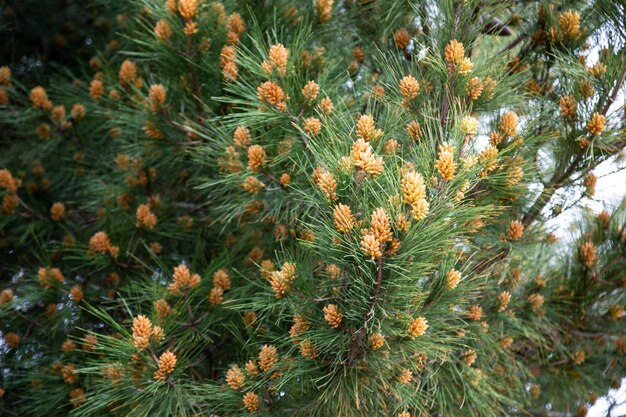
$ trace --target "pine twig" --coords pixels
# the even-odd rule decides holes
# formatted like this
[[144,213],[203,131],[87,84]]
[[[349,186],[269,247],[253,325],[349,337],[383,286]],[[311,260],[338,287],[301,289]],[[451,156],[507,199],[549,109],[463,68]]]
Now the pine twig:
[[[455,73],[453,68],[449,68],[449,81],[447,84],[447,94],[444,94],[442,101],[441,107],[441,111],[440,122],[442,127],[445,127],[450,106],[450,102],[449,95],[453,95],[454,91]],[[453,39],[456,38],[456,34],[457,32],[460,19],[461,3],[458,1],[455,13],[453,28],[453,33],[452,35]],[[435,143],[435,147],[438,145]]]

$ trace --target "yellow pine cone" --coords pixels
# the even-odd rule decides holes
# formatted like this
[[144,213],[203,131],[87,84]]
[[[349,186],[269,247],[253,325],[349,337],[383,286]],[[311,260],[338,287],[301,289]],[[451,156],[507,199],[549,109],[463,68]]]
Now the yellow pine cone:
[[394,40],[397,47],[398,48],[403,50],[407,48],[409,46],[410,40],[410,35],[408,31],[403,28],[398,30],[394,33]]
[[375,333],[370,336],[369,341],[370,349],[375,350],[379,349],[384,345],[385,339],[384,335],[383,335],[379,333]]
[[407,100],[411,100],[415,98],[419,93],[419,83],[412,75],[408,75],[400,80],[399,85],[400,91],[403,97]]
[[190,20],[194,18],[196,14],[198,7],[198,0],[179,0],[178,5],[178,10],[181,16],[186,20]]
[[453,71],[455,67],[461,63],[464,57],[465,52],[463,44],[459,42],[455,39],[453,39],[445,46],[444,57],[446,63],[447,63],[450,70]]
[[269,345],[262,345],[259,355],[259,368],[265,372],[271,370],[278,363],[278,359],[277,350],[275,346]]
[[455,289],[458,285],[460,281],[461,277],[461,273],[459,271],[452,269],[454,270],[450,270],[446,276],[446,287],[449,289]]
[[417,317],[409,323],[408,328],[408,335],[411,339],[415,339],[416,337],[424,335],[429,326],[427,320],[423,317]]
[[561,32],[565,38],[573,38],[577,37],[580,32],[580,17],[578,12],[569,10],[558,15],[558,20],[559,28]]
[[372,214],[371,219],[371,232],[376,239],[380,242],[390,242],[393,237],[389,220],[388,216],[385,210],[381,207],[376,209]]
[[452,180],[455,176],[457,165],[455,161],[454,162],[453,148],[446,145],[441,145],[439,151],[439,155],[435,167],[443,179],[448,181]]
[[235,390],[239,390],[243,386],[245,382],[245,377],[242,371],[238,366],[234,365],[228,371],[226,375],[226,382],[231,388]]
[[600,135],[604,131],[605,127],[605,122],[606,118],[602,115],[595,111],[587,124],[586,129],[591,133],[595,135]]
[[175,366],[177,362],[177,358],[175,354],[169,351],[166,351],[160,356],[158,364],[159,366],[158,370],[155,372],[154,377],[157,380],[165,380],[174,370]]
[[324,318],[329,325],[333,328],[338,328],[341,324],[342,320],[342,316],[337,306],[333,304],[329,304],[323,308]]
[[243,403],[246,408],[249,412],[254,412],[259,410],[261,401],[258,395],[253,392],[247,392],[243,397]]
[[335,227],[338,231],[342,233],[346,233],[352,230],[355,224],[355,219],[353,215],[349,206],[342,204],[336,205],[333,211],[333,215]]
[[511,241],[519,241],[523,236],[524,230],[524,226],[521,221],[517,220],[510,222],[507,232],[507,239]]
[[502,117],[500,121],[500,131],[506,136],[514,136],[517,134],[518,120],[518,115],[514,112],[510,111],[505,113]]

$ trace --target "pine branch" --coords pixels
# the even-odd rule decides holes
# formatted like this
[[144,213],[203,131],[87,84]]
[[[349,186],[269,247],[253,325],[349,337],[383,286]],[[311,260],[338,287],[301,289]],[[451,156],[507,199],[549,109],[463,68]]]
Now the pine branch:
[[[586,153],[586,149],[581,147],[565,171],[559,175],[554,175],[530,209],[523,217],[523,224],[526,226],[532,223],[542,211],[544,207],[548,204],[555,192],[564,185],[564,181],[568,179],[579,167],[579,165]],[[626,76],[626,67],[622,69],[621,74],[616,83],[612,92],[607,99],[602,109],[601,114],[605,117],[620,90]]]

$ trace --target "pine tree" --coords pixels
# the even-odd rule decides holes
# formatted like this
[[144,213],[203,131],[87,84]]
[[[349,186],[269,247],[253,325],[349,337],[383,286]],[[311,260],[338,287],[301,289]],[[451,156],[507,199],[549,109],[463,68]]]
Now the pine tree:
[[[597,214],[580,208],[593,198],[598,179],[593,170],[605,162],[620,171],[626,138],[623,98],[626,60],[623,1],[450,1],[342,0],[246,2],[187,0],[133,0],[120,5],[117,29],[94,56],[63,68],[38,85],[17,73],[15,63],[0,68],[0,118],[4,139],[0,145],[0,257],[1,407],[6,415],[235,416],[476,416],[581,415],[611,387],[618,387],[625,371],[626,203],[623,186],[615,190],[622,202]],[[578,213],[569,238],[559,223],[563,213]]]

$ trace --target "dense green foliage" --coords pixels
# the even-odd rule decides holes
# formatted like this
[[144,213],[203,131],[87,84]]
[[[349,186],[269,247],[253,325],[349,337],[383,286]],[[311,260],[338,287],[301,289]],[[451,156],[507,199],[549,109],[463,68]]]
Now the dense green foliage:
[[[439,416],[584,415],[597,396],[618,385],[625,372],[626,189],[615,189],[623,202],[600,213],[576,209],[593,199],[598,178],[592,172],[604,162],[620,170],[626,138],[624,99],[625,53],[624,1],[426,1],[366,0],[266,1],[135,0],[87,5],[102,17],[78,26],[74,60],[59,58],[60,68],[44,71],[39,87],[33,74],[22,74],[19,59],[0,69],[0,324],[1,410],[8,415],[257,416]],[[579,216],[569,239],[551,218],[570,210]],[[26,3],[12,14],[17,21],[30,22]],[[113,34],[98,29],[115,14]],[[11,54],[32,55],[28,46],[13,46]],[[85,35],[96,54],[83,57]]]

